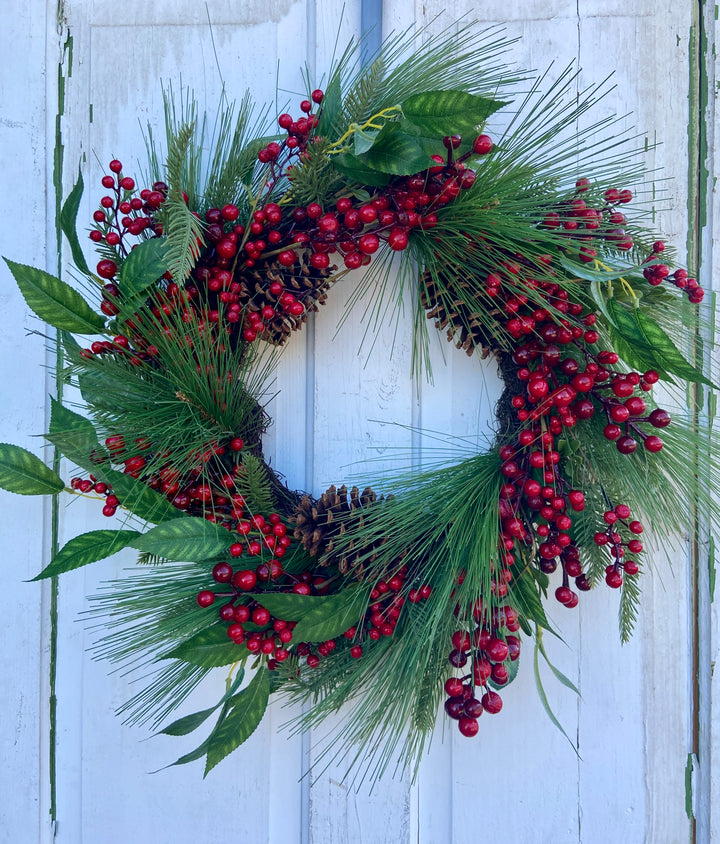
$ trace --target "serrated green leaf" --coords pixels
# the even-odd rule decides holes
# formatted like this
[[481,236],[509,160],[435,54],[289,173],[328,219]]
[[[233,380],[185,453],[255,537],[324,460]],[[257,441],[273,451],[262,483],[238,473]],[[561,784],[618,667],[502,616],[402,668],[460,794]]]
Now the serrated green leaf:
[[123,263],[121,268],[118,285],[124,298],[128,299],[144,293],[148,288],[153,287],[168,269],[166,239],[161,237],[153,237],[135,246]]
[[[133,545],[138,550],[160,555],[171,561],[200,561],[209,560],[226,553],[233,541],[229,532],[205,519],[193,517],[183,517],[163,522],[137,538]],[[124,500],[113,486],[114,491],[123,504]]]
[[111,530],[105,529],[85,533],[73,538],[61,549],[48,566],[32,580],[38,580],[55,576],[103,559],[126,547],[140,534],[136,531],[126,530]]
[[36,456],[25,449],[15,445],[2,443],[0,447],[0,487],[14,493],[26,495],[39,495],[54,494],[63,490],[65,485],[62,479]]
[[93,334],[104,331],[105,320],[92,309],[79,293],[64,282],[40,269],[17,263],[5,258],[6,263],[11,271],[28,306],[40,319],[59,329],[81,334]]
[[368,589],[358,586],[347,588],[335,595],[329,596],[318,596],[313,598],[314,603],[313,608],[304,615],[293,631],[293,641],[297,642],[329,640],[343,633],[359,621],[368,603]]
[[316,602],[325,600],[322,596],[310,596],[291,593],[258,593],[248,596],[264,606],[273,616],[289,621],[298,621],[306,615],[316,606]]
[[87,275],[92,275],[88,266],[77,235],[77,216],[84,188],[82,173],[78,169],[78,179],[62,207],[60,218],[60,226],[67,239],[71,249],[74,263],[79,270]]
[[217,623],[198,632],[171,650],[163,654],[162,658],[173,659],[178,659],[203,668],[213,668],[232,664],[247,656],[247,651],[245,647],[237,644],[228,638],[226,625]]
[[624,336],[616,329],[610,325],[609,332],[610,340],[613,348],[624,362],[632,368],[640,372],[644,372],[651,369],[656,369],[661,378],[672,382],[672,378],[661,368],[653,355],[649,355],[644,352],[642,348],[627,341]]
[[695,367],[686,360],[667,334],[656,321],[641,309],[629,310],[612,298],[607,304],[617,333],[630,347],[631,351],[625,348],[625,354],[634,355],[646,364],[648,369],[652,368],[658,371],[677,376],[687,381],[715,386]]
[[449,135],[473,132],[493,114],[508,103],[476,95],[458,90],[426,91],[412,96],[402,102],[401,107],[404,117],[427,133],[440,137]]
[[647,344],[656,351],[658,359],[663,369],[672,374],[691,382],[704,384],[712,387],[716,386],[698,369],[687,361],[667,333],[660,327],[656,321],[641,309],[636,309],[634,315]]
[[369,150],[362,155],[357,157],[363,165],[377,171],[392,175],[409,175],[423,169],[429,165],[430,160],[416,136],[406,134],[402,132],[398,122],[385,124]]
[[99,444],[94,426],[89,420],[65,407],[55,399],[51,397],[51,412],[50,431],[44,436],[57,447],[63,455],[79,466],[87,471],[95,472],[97,462],[107,458],[107,451]]
[[[113,492],[118,498],[121,506],[145,521],[155,524],[172,520],[183,518],[184,514],[176,508],[163,496],[149,487],[145,483],[122,472],[104,468],[100,465],[94,468],[94,473],[104,481],[112,486]],[[157,553],[152,549],[139,549],[148,550],[152,553]]]
[[97,368],[83,370],[78,376],[78,384],[82,396],[87,404],[97,408],[112,411],[117,411],[117,398],[121,397],[134,404],[150,402],[147,384],[130,377],[125,377],[123,371],[118,368],[106,369],[101,366]]
[[256,672],[251,682],[246,688],[231,699],[231,707],[225,718],[220,720],[209,739],[205,776],[223,759],[250,737],[260,723],[267,708],[270,692],[268,672],[262,665]]

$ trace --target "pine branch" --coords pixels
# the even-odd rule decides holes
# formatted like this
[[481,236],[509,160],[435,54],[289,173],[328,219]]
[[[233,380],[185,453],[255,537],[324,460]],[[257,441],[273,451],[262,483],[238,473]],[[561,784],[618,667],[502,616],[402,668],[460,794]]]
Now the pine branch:
[[177,283],[181,284],[189,277],[192,270],[201,253],[204,242],[203,225],[196,215],[192,213],[181,196],[179,198],[171,193],[164,206],[162,216],[165,234],[167,238],[167,256],[169,272]]
[[627,643],[631,638],[638,616],[641,592],[640,587],[639,573],[634,575],[625,574],[623,578],[618,612],[620,636],[623,644]]
[[271,484],[267,468],[263,461],[251,453],[244,453],[242,459],[242,466],[244,471],[236,476],[236,489],[245,499],[250,512],[257,513],[267,513],[275,510],[276,506],[271,489]]

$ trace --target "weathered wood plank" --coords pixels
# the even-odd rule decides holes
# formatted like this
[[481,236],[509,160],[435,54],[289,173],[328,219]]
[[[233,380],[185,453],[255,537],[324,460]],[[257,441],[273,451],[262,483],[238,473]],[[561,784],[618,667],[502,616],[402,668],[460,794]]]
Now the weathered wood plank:
[[[49,588],[23,582],[36,575],[48,553],[49,511],[44,500],[1,492],[3,557],[5,565],[6,598],[3,613],[3,645],[0,651],[0,714],[0,752],[3,762],[0,789],[0,840],[5,844],[23,840],[50,841],[48,757],[48,636],[47,623]],[[53,248],[46,245],[45,233],[52,202],[50,193],[52,140],[46,134],[54,103],[53,91],[57,62],[51,57],[46,76],[41,69],[46,66],[46,3],[10,1],[4,8],[6,19],[0,36],[4,65],[0,80],[0,144],[4,166],[0,210],[4,224],[0,232],[0,254],[21,262],[32,261],[53,270]],[[43,338],[28,332],[44,332],[44,325],[29,312],[3,261],[0,265],[0,305],[5,316],[0,346],[3,376],[0,380],[0,440],[21,445],[43,456],[43,441],[33,437],[45,428],[45,399],[48,387],[43,368],[48,359]],[[49,53],[55,45],[50,34]]]

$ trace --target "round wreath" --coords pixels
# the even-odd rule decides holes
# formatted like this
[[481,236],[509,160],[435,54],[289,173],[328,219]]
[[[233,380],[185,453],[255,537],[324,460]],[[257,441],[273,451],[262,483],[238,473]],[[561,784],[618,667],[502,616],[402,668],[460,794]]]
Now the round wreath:
[[[514,79],[493,63],[497,46],[470,29],[460,39],[441,36],[403,60],[404,39],[393,39],[364,67],[352,45],[320,88],[270,127],[259,127],[250,104],[220,113],[210,140],[190,98],[168,109],[167,152],[152,151],[144,189],[111,160],[89,235],[101,258],[92,270],[86,262],[74,227],[83,188],[80,181],[66,201],[61,220],[78,269],[89,282],[101,313],[72,288],[41,270],[7,261],[31,310],[57,329],[67,366],[63,376],[83,394],[81,413],[54,401],[48,439],[82,471],[67,491],[101,498],[105,517],[121,508],[128,524],[82,534],[69,541],[38,577],[51,577],[129,547],[139,550],[142,567],[101,593],[94,611],[109,632],[98,648],[112,659],[151,662],[158,669],[153,683],[127,704],[131,719],[165,718],[213,668],[232,665],[225,693],[216,708],[174,720],[163,732],[182,736],[214,717],[208,739],[178,762],[206,757],[206,772],[253,733],[273,692],[310,702],[300,726],[310,726],[348,702],[354,707],[343,737],[379,774],[398,748],[403,765],[416,764],[441,702],[464,736],[477,734],[480,714],[501,711],[501,689],[515,677],[523,634],[537,637],[549,626],[542,603],[549,590],[568,609],[599,580],[619,591],[621,636],[628,638],[637,613],[645,524],[664,542],[678,527],[677,497],[691,494],[711,510],[718,482],[697,469],[697,455],[714,447],[692,421],[673,418],[651,398],[656,382],[711,383],[680,351],[704,292],[683,268],[670,271],[664,244],[624,215],[633,195],[624,185],[642,174],[637,151],[606,131],[569,132],[597,96],[594,90],[569,106],[573,75],[534,84],[503,131],[491,126]],[[463,461],[385,481],[383,493],[334,485],[318,498],[289,490],[263,456],[262,437],[270,422],[263,403],[277,350],[323,301],[341,275],[371,264],[363,284],[377,296],[397,274],[400,290],[465,353],[495,359],[504,381],[493,448]],[[25,494],[60,493],[64,481],[25,450],[5,444],[0,452],[0,485]],[[417,319],[416,366],[422,367],[424,319]],[[96,336],[79,345],[72,334]]]

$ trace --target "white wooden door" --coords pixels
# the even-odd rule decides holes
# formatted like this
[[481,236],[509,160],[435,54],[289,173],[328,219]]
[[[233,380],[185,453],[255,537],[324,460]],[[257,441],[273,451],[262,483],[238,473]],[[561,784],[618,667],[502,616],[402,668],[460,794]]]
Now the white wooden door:
[[[541,843],[684,842],[693,834],[686,810],[688,753],[700,746],[695,787],[698,841],[709,835],[708,699],[693,707],[694,672],[709,687],[711,645],[694,658],[691,538],[681,538],[671,569],[663,559],[645,580],[643,608],[635,639],[621,648],[616,629],[616,595],[599,588],[574,612],[548,607],[566,642],[546,641],[552,659],[581,689],[580,699],[546,675],[549,702],[579,752],[550,723],[535,693],[531,654],[526,654],[500,717],[483,719],[477,740],[468,741],[440,722],[416,782],[385,777],[371,793],[349,789],[339,768],[313,772],[320,736],[294,737],[279,729],[292,713],[276,704],[246,745],[202,779],[202,770],[192,765],[151,773],[193,747],[122,724],[113,712],[130,694],[127,680],[87,654],[95,634],[78,621],[88,594],[133,562],[123,555],[61,578],[55,639],[50,623],[53,600],[49,586],[26,583],[48,559],[52,512],[44,502],[2,494],[5,599],[0,691],[0,841],[81,844],[256,842],[412,842],[461,844],[477,840]],[[224,81],[231,97],[249,87],[257,101],[294,99],[303,89],[298,70],[306,62],[317,80],[328,67],[335,45],[360,32],[367,0],[266,0],[66,1],[4,0],[3,66],[0,71],[1,253],[15,260],[56,269],[54,155],[63,144],[62,184],[67,191],[81,165],[87,190],[79,218],[89,220],[106,162],[117,155],[129,170],[143,151],[141,125],[162,123],[162,83],[185,84],[212,108]],[[579,89],[614,72],[615,88],[595,112],[625,115],[619,123],[649,133],[649,169],[659,169],[666,201],[658,204],[656,224],[682,252],[697,218],[698,176],[688,152],[702,61],[701,22],[713,22],[704,4],[666,0],[423,0],[385,0],[379,25],[385,34],[414,25],[432,30],[474,17],[518,39],[507,60],[526,68],[562,67],[575,60],[581,68]],[[426,445],[405,426],[485,438],[500,385],[494,369],[434,344],[435,385],[414,386],[410,376],[410,326],[403,316],[396,337],[391,322],[379,327],[371,358],[359,351],[366,326],[357,308],[337,331],[353,289],[350,277],[333,289],[328,305],[288,346],[280,367],[268,452],[291,486],[317,493],[363,470],[360,461],[404,447]],[[35,332],[44,330],[26,309],[7,271],[1,267],[4,328],[0,335],[1,439],[39,450],[35,435],[45,430],[52,358]],[[60,513],[62,540],[101,524],[95,507],[76,503]],[[196,693],[185,712],[213,704],[223,683],[222,676]],[[49,715],[51,664],[56,664],[57,723]],[[699,600],[705,641],[709,642],[709,600]],[[712,257],[706,229],[704,272],[709,276]],[[692,736],[697,718],[703,723],[699,746]]]

